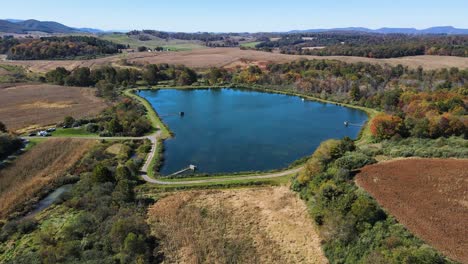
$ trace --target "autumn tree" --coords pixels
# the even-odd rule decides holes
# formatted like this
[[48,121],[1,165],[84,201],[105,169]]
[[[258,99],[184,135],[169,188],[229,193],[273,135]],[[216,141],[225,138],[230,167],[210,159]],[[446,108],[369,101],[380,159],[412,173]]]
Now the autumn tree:
[[397,135],[401,135],[403,131],[404,127],[403,121],[400,117],[387,114],[379,114],[371,120],[370,126],[370,130],[374,138],[381,140],[385,139],[389,139]]

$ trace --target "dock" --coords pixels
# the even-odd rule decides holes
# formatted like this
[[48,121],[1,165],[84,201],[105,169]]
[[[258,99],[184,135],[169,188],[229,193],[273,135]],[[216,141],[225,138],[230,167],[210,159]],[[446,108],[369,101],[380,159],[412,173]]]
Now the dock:
[[197,167],[194,165],[190,164],[189,166],[176,172],[169,175],[166,177],[170,177],[178,175],[190,170],[193,171],[195,171]]

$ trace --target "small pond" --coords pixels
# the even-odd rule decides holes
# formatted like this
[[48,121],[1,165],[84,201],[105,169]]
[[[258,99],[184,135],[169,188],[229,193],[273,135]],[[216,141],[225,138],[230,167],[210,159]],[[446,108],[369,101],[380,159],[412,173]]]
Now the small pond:
[[[261,92],[249,90],[222,88],[183,90],[177,89],[143,90],[138,94],[148,100],[168,127],[175,133],[175,137],[165,141],[165,160],[161,171],[161,175],[169,175],[193,164],[197,166],[197,173],[206,173],[211,174],[247,171],[261,171],[284,168],[296,160],[311,154],[322,141],[332,138],[357,137],[361,128],[360,126],[344,126],[345,121],[354,124],[363,124],[367,119],[366,112],[332,104],[306,100],[296,96]],[[179,112],[185,112],[182,117]]]
[[31,217],[37,214],[51,205],[64,193],[72,188],[73,184],[67,184],[58,188],[46,196],[46,197],[39,201],[35,208],[30,212],[25,216],[27,217]]

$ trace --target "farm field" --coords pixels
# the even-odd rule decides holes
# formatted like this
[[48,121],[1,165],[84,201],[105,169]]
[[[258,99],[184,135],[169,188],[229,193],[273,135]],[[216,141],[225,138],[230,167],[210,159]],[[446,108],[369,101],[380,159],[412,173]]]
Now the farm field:
[[65,175],[66,171],[78,161],[91,147],[95,142],[91,140],[63,139],[51,139],[40,143],[29,150],[14,161],[11,165],[0,171],[0,219],[5,217],[15,210],[19,212],[24,211],[20,208],[26,201],[30,204],[34,203],[36,194],[44,188],[49,188],[53,186],[53,183]]
[[99,37],[105,40],[111,41],[115,43],[121,44],[128,45],[132,48],[135,49],[141,46],[145,46],[145,47],[153,49],[157,47],[163,47],[167,49],[180,51],[181,50],[186,50],[199,49],[206,48],[201,41],[195,41],[174,39],[164,40],[166,39],[155,38],[146,41],[142,41],[134,37],[130,37],[125,34],[105,34]]
[[149,220],[152,230],[156,236],[162,238],[162,249],[168,262],[173,263],[299,263],[328,263],[320,248],[320,240],[311,220],[308,215],[306,206],[287,186],[250,189],[240,189],[182,192],[171,194],[160,200],[149,209]]
[[437,69],[451,67],[468,68],[468,58],[449,56],[431,56],[427,55],[385,59],[377,59],[358,57],[336,56],[322,56],[290,55],[252,50],[242,50],[238,48],[209,48],[205,49],[196,49],[188,51],[153,53],[145,52],[122,54],[90,60],[61,60],[49,61],[45,60],[29,61],[2,61],[0,64],[22,66],[33,72],[46,72],[54,69],[57,67],[64,67],[70,70],[79,67],[89,67],[93,68],[106,65],[119,65],[124,58],[129,62],[139,64],[157,64],[161,63],[176,64],[181,64],[198,69],[204,69],[212,67],[217,67],[234,68],[238,66],[243,67],[250,65],[258,65],[264,68],[269,62],[280,63],[285,63],[303,58],[310,59],[332,59],[339,60],[351,63],[360,62],[365,62],[383,64],[387,63],[394,66],[401,64],[413,68],[421,66],[425,69]]
[[464,263],[468,263],[468,229],[466,229],[466,219],[468,219],[468,160],[442,159],[406,159],[402,160],[390,161],[364,167],[358,175],[356,179],[358,185],[370,193],[384,208],[413,233],[451,258]]
[[11,131],[21,132],[53,124],[62,121],[65,116],[72,116],[75,118],[88,117],[93,116],[101,112],[107,105],[103,100],[94,96],[94,91],[88,88],[66,87],[62,86],[39,84],[31,84],[27,85],[23,85],[0,88],[0,120],[5,123]]

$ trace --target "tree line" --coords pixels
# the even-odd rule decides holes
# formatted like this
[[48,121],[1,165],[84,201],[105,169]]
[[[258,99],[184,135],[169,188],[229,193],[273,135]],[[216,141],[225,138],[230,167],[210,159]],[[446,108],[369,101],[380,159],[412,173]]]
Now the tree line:
[[116,44],[112,42],[88,36],[68,36],[64,37],[46,37],[38,39],[25,39],[21,41],[9,38],[0,39],[0,52],[7,54],[8,59],[19,60],[61,59],[74,59],[78,57],[87,58],[94,58],[97,56],[114,54],[127,47],[124,45]]
[[173,85],[190,85],[196,82],[198,78],[195,71],[187,67],[180,65],[156,64],[149,64],[142,69],[126,68],[117,68],[110,66],[106,66],[94,69],[86,67],[80,67],[70,71],[60,66],[54,70],[47,72],[43,81],[60,85],[88,87],[93,86],[97,88],[99,96],[108,97],[115,96],[115,88],[121,86],[125,87],[134,86],[138,83],[149,85],[155,85],[162,82],[172,82]]
[[260,49],[269,48],[279,48],[281,53],[290,54],[314,55],[323,56],[354,56],[374,58],[390,58],[407,56],[426,55],[435,55],[468,57],[468,36],[455,36],[435,35],[413,36],[402,34],[380,34],[358,33],[310,33],[306,34],[291,34],[285,35],[278,40],[272,41],[269,39],[255,46]]

